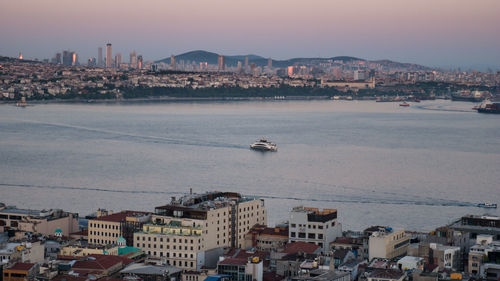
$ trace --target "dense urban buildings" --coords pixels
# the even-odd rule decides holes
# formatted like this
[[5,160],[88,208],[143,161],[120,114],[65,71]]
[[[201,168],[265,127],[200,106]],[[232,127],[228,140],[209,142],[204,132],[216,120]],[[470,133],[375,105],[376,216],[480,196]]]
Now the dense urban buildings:
[[111,278],[130,280],[139,276],[145,280],[159,280],[192,281],[215,280],[238,281],[265,280],[329,280],[348,281],[389,280],[394,281],[413,280],[432,281],[447,280],[497,280],[500,275],[500,248],[498,216],[467,216],[429,233],[393,229],[387,226],[371,226],[361,232],[342,230],[336,210],[305,207],[290,208],[288,222],[271,227],[266,225],[267,215],[264,200],[231,192],[213,191],[199,194],[191,192],[180,197],[173,197],[169,204],[155,208],[153,213],[126,210],[115,213],[101,209],[89,217],[83,230],[78,227],[78,215],[57,210],[41,211],[21,209],[0,205],[0,267],[3,280],[73,280],[93,279],[105,281]]

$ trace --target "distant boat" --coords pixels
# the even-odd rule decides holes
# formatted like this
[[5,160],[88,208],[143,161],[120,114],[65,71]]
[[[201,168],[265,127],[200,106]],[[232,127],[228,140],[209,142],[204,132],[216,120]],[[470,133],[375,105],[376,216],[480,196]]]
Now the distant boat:
[[500,103],[497,102],[493,103],[487,102],[485,102],[478,107],[475,109],[479,112],[477,113],[485,113],[496,114],[500,114]]
[[26,99],[25,97],[21,97],[21,100],[16,103],[17,108],[18,107],[22,107],[23,108],[27,106]]
[[261,139],[251,144],[250,147],[251,149],[265,151],[277,151],[277,146],[276,144],[269,141],[264,138],[261,138]]
[[411,105],[409,103],[405,102],[402,103],[398,105],[404,107],[408,107]]
[[485,208],[495,208],[495,209],[497,208],[497,204],[496,203],[492,203],[486,202],[485,203],[481,203],[477,204],[478,207]]

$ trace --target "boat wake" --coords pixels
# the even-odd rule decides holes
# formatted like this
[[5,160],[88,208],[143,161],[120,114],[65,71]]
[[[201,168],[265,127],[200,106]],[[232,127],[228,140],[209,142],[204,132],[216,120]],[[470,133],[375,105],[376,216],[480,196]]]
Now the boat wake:
[[[421,199],[417,200],[396,198],[374,198],[366,196],[356,195],[335,195],[335,197],[328,198],[327,196],[322,196],[319,198],[309,198],[288,196],[268,195],[256,194],[251,196],[265,199],[298,201],[313,202],[353,203],[357,204],[361,203],[397,205],[412,205],[435,206],[475,207],[477,207],[478,203],[456,201],[440,199]],[[122,190],[94,187],[62,186],[43,185],[23,184],[0,183],[0,187],[24,188],[33,189],[53,189],[74,190],[87,191],[104,192],[130,194],[172,195],[181,195],[186,194],[183,192],[145,190],[141,188],[137,188],[132,190]]]
[[21,120],[17,119],[14,121],[56,127],[79,130],[82,130],[90,132],[100,133],[106,135],[105,139],[126,140],[133,141],[137,140],[142,141],[147,141],[153,143],[164,143],[176,145],[198,146],[205,147],[244,149],[249,148],[245,145],[241,145],[218,142],[197,140],[181,139],[171,138],[158,136],[148,135],[141,135],[121,132],[112,130],[93,128],[68,124],[51,122],[47,122],[32,120]]

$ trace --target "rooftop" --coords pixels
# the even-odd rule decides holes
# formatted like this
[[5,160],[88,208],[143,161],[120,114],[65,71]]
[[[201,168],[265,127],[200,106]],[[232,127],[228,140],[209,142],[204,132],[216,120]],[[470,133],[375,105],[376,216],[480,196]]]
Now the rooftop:
[[315,222],[323,222],[323,223],[337,218],[337,210],[335,209],[325,209],[321,210],[317,208],[309,207],[297,206],[292,209],[292,212],[299,212],[306,213],[308,218],[308,221]]
[[294,242],[286,244],[284,249],[282,252],[289,254],[294,253],[303,252],[308,254],[312,254],[316,252],[320,247],[319,246],[312,243],[302,242]]
[[98,217],[91,220],[97,221],[118,222],[122,222],[126,221],[127,217],[142,217],[148,214],[147,212],[133,211],[127,210],[121,212],[105,216]]
[[396,270],[389,269],[387,270],[375,270],[369,274],[370,279],[371,278],[375,278],[380,279],[378,278],[389,279],[399,279],[404,276],[404,273],[400,271]]
[[161,266],[157,265],[150,265],[142,263],[137,263],[139,264],[132,264],[119,272],[122,274],[129,274],[152,275],[162,275],[162,277],[164,273],[172,274],[176,274],[177,273],[182,272],[182,269],[172,266],[166,265]]
[[36,264],[32,263],[17,263],[12,266],[13,267],[8,268],[8,270],[15,270],[24,271],[28,271]]

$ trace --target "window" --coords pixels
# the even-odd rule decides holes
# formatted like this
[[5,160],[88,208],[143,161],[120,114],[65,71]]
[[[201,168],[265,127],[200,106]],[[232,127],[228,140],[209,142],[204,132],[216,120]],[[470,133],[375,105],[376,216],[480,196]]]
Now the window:
[[323,234],[318,234],[318,239],[323,239]]
[[290,235],[292,237],[296,237],[296,233],[295,232],[291,232]]
[[308,238],[311,239],[315,239],[316,237],[315,233],[308,233]]
[[299,232],[298,235],[299,238],[306,238],[306,233],[302,232]]

